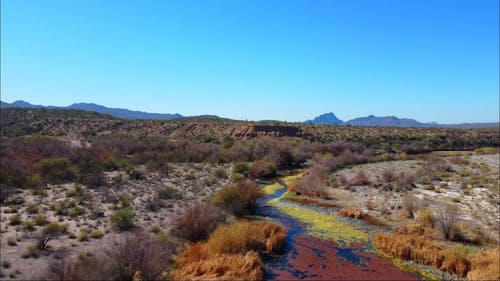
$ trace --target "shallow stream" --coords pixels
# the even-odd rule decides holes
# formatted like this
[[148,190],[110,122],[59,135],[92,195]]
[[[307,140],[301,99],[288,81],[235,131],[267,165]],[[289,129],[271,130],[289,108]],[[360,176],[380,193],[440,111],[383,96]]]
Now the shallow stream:
[[419,277],[406,272],[394,265],[391,260],[379,256],[373,252],[367,233],[346,223],[344,219],[337,217],[326,209],[293,203],[280,199],[286,191],[286,186],[281,182],[282,187],[260,199],[257,215],[276,221],[288,229],[285,254],[278,256],[270,256],[265,258],[266,273],[265,280],[294,280],[298,279],[313,280],[419,280]]

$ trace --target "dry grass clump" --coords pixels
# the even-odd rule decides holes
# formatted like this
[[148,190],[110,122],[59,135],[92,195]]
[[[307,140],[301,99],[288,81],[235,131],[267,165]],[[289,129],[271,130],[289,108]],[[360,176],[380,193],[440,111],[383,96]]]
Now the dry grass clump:
[[460,242],[470,243],[479,245],[489,243],[490,239],[483,231],[480,227],[476,225],[472,225],[472,224],[465,221],[457,221],[454,225],[450,235],[450,240]]
[[373,241],[376,247],[398,258],[406,260],[412,260],[422,264],[429,265],[437,268],[441,267],[444,258],[440,253],[440,248],[426,238],[414,236],[398,234],[390,235],[378,233],[373,236]]
[[434,227],[435,225],[435,217],[431,209],[423,209],[419,211],[418,214],[417,220],[424,226],[429,227]]
[[360,208],[343,208],[339,210],[339,215],[346,217],[357,219],[361,219],[367,223],[372,225],[385,226],[386,226],[386,224],[359,209]]
[[245,215],[252,214],[257,206],[257,199],[263,195],[257,184],[249,180],[245,180],[225,187],[216,194],[212,199],[212,203],[216,206],[221,208],[226,211],[235,215],[236,216],[241,216]]
[[224,253],[231,254],[243,254],[249,251],[274,251],[279,252],[283,250],[285,246],[286,232],[284,228],[278,225],[266,222],[251,222],[241,221],[231,225],[218,227],[212,234],[207,242],[207,246],[210,254]]
[[207,242],[203,243],[196,243],[186,248],[176,262],[176,268],[171,277],[175,280],[262,280],[264,272],[264,267],[259,257],[258,252],[264,251],[278,253],[282,253],[285,247],[286,233],[284,227],[263,221],[254,222],[241,221],[231,225],[223,226],[218,227],[210,236]]
[[465,277],[470,270],[471,266],[467,249],[463,245],[460,245],[441,251],[441,253],[445,258],[442,264],[440,269],[444,271],[449,272],[461,277]]
[[249,252],[245,254],[223,254],[212,256],[208,259],[201,259],[188,263],[183,266],[178,268],[170,277],[174,280],[263,280],[264,274],[264,267],[257,253],[255,252]]
[[408,224],[402,225],[397,228],[396,232],[400,234],[412,235],[416,235],[427,238],[433,240],[437,239],[441,239],[441,236],[439,232],[433,228],[427,226],[422,224],[423,223],[410,223]]
[[472,255],[470,259],[471,265],[471,271],[467,275],[467,280],[500,280],[500,247],[496,247],[496,248],[486,251],[478,253]]
[[427,238],[413,235],[395,234],[391,235],[378,233],[373,236],[373,241],[377,248],[394,256],[406,260],[411,260],[423,264],[432,266],[436,268],[456,275],[460,277],[468,276],[469,279],[490,279],[498,278],[499,271],[498,268],[499,261],[498,256],[498,248],[471,256],[468,249],[464,245],[459,245],[449,248],[443,249]]

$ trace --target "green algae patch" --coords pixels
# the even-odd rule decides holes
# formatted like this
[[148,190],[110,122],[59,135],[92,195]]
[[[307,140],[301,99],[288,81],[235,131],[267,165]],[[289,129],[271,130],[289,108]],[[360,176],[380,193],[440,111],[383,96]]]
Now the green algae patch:
[[275,194],[277,191],[283,188],[283,186],[278,183],[274,183],[274,184],[267,185],[262,188],[262,189],[266,194],[271,195]]
[[313,236],[323,239],[329,239],[342,244],[348,245],[352,243],[366,241],[368,240],[368,235],[363,231],[357,229],[343,222],[334,216],[332,215],[323,214],[319,212],[287,205],[276,205],[275,207],[287,214],[307,224],[308,225],[306,229],[307,233]]

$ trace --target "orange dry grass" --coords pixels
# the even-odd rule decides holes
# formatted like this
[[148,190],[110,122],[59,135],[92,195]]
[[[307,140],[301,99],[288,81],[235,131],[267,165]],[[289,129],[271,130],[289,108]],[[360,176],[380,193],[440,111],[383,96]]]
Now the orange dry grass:
[[397,234],[390,235],[378,233],[373,235],[373,241],[377,248],[394,256],[401,259],[410,260],[423,264],[432,266],[438,269],[463,277],[467,275],[471,268],[470,258],[465,247],[459,246],[446,249],[442,249],[427,238],[409,235]]
[[461,277],[465,277],[470,270],[471,266],[467,252],[463,248],[463,246],[456,247],[444,250],[441,253],[445,258],[440,269],[448,272],[453,273]]
[[209,257],[209,258],[189,263],[177,269],[171,276],[173,280],[262,280],[264,276],[264,267],[257,253],[255,252],[249,252],[245,254],[232,254],[234,255],[223,254]]
[[262,232],[265,238],[265,243],[266,251],[276,253],[283,253],[285,249],[286,235],[287,234],[285,228],[279,225],[267,222],[258,221],[256,222],[252,222],[253,225],[258,228],[260,232]]
[[472,280],[500,280],[500,247],[498,247],[493,249],[475,254],[470,258],[471,264],[471,271],[467,275],[467,279]]
[[367,223],[372,225],[385,226],[386,226],[386,224],[382,222],[368,214],[362,211],[361,209],[357,208],[343,208],[339,210],[339,215],[346,217],[357,219],[361,219]]
[[433,266],[437,268],[441,267],[444,258],[440,253],[441,249],[431,242],[424,238],[398,234],[391,235],[376,233],[373,237],[373,241],[376,247],[396,257],[407,260],[412,260],[424,264]]
[[257,252],[264,251],[279,253],[283,252],[285,248],[286,230],[281,226],[267,222],[260,221],[254,222],[240,221],[234,224],[218,227],[211,235],[207,242],[203,243],[196,243],[186,248],[182,253],[179,259],[176,260],[176,269],[172,276],[174,280],[262,280],[264,269]]
[[396,230],[397,233],[411,235],[416,235],[426,237],[433,240],[440,239],[441,239],[441,236],[438,231],[433,228],[427,227],[419,223],[411,223],[405,225],[399,226]]
[[211,255],[220,254],[243,254],[249,251],[261,251],[265,249],[265,238],[264,233],[259,230],[256,225],[243,221],[230,225],[218,227],[212,234],[206,244],[209,252]]

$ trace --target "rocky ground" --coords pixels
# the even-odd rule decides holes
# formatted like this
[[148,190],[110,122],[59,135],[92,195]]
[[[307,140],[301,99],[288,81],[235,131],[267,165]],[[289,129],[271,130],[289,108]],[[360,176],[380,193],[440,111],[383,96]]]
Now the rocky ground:
[[[195,203],[209,196],[229,182],[228,176],[231,172],[230,166],[206,164],[177,164],[172,167],[167,175],[139,171],[137,175],[132,177],[124,171],[106,172],[108,186],[92,189],[73,184],[53,185],[48,186],[42,195],[29,190],[21,190],[5,204],[1,206],[0,224],[1,228],[1,245],[0,249],[1,279],[11,279],[30,280],[38,278],[50,260],[83,253],[94,253],[110,243],[120,233],[110,227],[109,218],[115,210],[125,207],[135,210],[134,224],[144,229],[160,233],[166,232],[171,228],[176,217]],[[29,247],[35,244],[36,237],[43,227],[34,224],[30,227],[28,222],[32,222],[40,215],[44,216],[46,221],[67,225],[68,233],[55,240],[49,242],[49,251],[40,253],[38,258],[23,258]],[[21,223],[16,225],[11,225],[11,217],[19,214]],[[91,232],[100,231],[103,237],[91,239]],[[88,237],[87,241],[78,238],[86,231]]]

